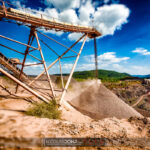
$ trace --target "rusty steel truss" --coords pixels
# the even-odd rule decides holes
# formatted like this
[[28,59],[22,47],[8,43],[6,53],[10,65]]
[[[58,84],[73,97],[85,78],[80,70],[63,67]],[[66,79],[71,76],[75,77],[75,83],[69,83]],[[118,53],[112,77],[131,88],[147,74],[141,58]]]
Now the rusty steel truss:
[[[0,67],[0,72],[1,72],[6,75],[17,83],[15,92],[16,94],[20,85],[22,87],[37,97],[46,102],[48,102],[48,99],[55,99],[57,95],[56,95],[55,91],[56,91],[53,85],[51,77],[48,72],[50,68],[56,64],[57,62],[59,63],[60,71],[60,75],[62,87],[60,101],[61,106],[64,102],[64,97],[66,93],[68,88],[75,69],[80,56],[86,41],[87,37],[95,39],[94,40],[95,63],[96,69],[96,77],[98,77],[98,71],[97,54],[96,37],[101,36],[101,33],[99,32],[94,28],[76,25],[59,22],[58,22],[53,19],[52,20],[48,19],[44,19],[43,14],[39,17],[25,13],[13,8],[11,4],[0,0],[0,18],[1,22],[4,19],[16,21],[16,23],[20,22],[24,25],[28,26],[30,29],[30,33],[28,39],[28,43],[26,44],[11,38],[1,35],[0,34],[0,38],[2,38],[13,42],[22,45],[26,47],[24,53],[0,43],[0,47],[1,46],[15,52],[20,54],[23,55],[23,61],[19,64],[17,65],[22,65],[20,69],[15,65],[1,53],[0,58],[0,64],[4,66],[9,70],[13,72],[13,76],[5,71],[1,68]],[[42,32],[38,31],[38,28],[43,28],[47,30],[50,30],[55,29],[56,31],[73,32],[82,33],[83,35],[74,43],[69,47],[64,45],[61,43],[50,37]],[[65,58],[70,58],[72,57],[76,57],[75,61],[72,67],[71,71],[67,80],[66,84],[64,84],[63,74],[62,71],[61,60]],[[24,72],[24,67],[30,66],[34,66],[32,65],[43,65],[44,69],[42,72],[33,79],[30,79]],[[41,43],[43,44],[57,56],[57,57],[48,67],[45,60],[44,57],[41,45]],[[50,40],[60,45],[65,48],[67,49],[60,55],[54,50],[43,40],[39,37],[39,34],[44,37],[48,40]],[[35,82],[44,74],[46,74],[47,79],[49,88],[45,89],[49,91],[50,92],[44,92],[42,91],[37,89],[38,83]],[[32,64],[27,64],[27,56],[29,56],[37,60],[40,63]],[[83,41],[78,53],[72,49],[75,45],[81,41],[82,39]],[[71,51],[76,54],[73,56],[68,56],[64,57],[69,51]],[[36,51],[38,51],[39,55],[40,53],[40,58],[38,58],[33,54],[30,53]],[[36,42],[38,46],[39,47],[32,46],[34,40]]]

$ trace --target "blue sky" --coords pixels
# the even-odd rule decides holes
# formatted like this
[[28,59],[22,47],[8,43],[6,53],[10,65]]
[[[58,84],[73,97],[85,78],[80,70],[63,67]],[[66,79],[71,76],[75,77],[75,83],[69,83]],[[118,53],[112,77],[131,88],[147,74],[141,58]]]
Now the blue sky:
[[[61,0],[35,0],[23,0],[19,1],[15,0],[11,0],[11,3],[17,5],[17,9],[31,13],[35,12],[35,14],[42,13],[50,17],[53,17],[57,20],[71,23],[84,25],[93,26],[103,34],[103,36],[97,39],[98,57],[99,69],[116,70],[114,71],[124,72],[135,75],[140,74],[150,74],[150,20],[150,8],[149,10],[150,0],[96,0],[63,0],[63,4]],[[0,34],[20,41],[26,43],[27,43],[29,34],[29,29],[24,26],[19,26],[16,24],[0,21]],[[76,71],[86,70],[90,70],[94,69],[94,53],[93,40],[88,40],[85,45],[77,66]],[[46,31],[42,30],[40,31],[64,44],[65,45],[70,46],[75,40],[81,36],[81,34],[71,33],[67,33],[51,31]],[[57,58],[55,54],[51,52],[42,44],[41,44],[44,55],[47,65],[48,65]],[[75,59],[73,58],[71,59],[64,59],[61,61],[62,65],[63,73],[67,73],[70,72],[73,63]],[[0,38],[0,43],[9,46],[22,52],[25,52],[25,47],[8,41]],[[42,39],[58,52],[60,56],[66,49],[62,47],[39,35],[41,39]],[[24,57],[2,47],[1,47],[0,51],[10,58],[19,58],[21,62]],[[41,72],[43,68],[42,66],[36,66],[32,67],[26,67],[25,72],[29,74],[37,74]],[[58,63],[48,72],[51,74],[55,73],[59,73]],[[27,60],[27,64],[38,62],[28,56]],[[78,51],[82,43],[81,41],[78,45],[73,48],[74,50]],[[40,57],[38,52],[34,52],[35,56]],[[75,55],[71,51],[68,55]],[[36,42],[34,42],[32,46],[36,46]]]

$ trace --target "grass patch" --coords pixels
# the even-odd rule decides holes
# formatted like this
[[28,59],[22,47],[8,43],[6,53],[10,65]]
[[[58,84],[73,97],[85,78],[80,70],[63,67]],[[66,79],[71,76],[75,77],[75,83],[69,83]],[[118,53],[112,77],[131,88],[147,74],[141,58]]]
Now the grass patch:
[[76,78],[74,79],[78,82],[83,82],[87,80],[88,79]]
[[128,104],[132,105],[137,102],[137,98],[136,97],[132,97],[127,99]]
[[[55,83],[57,84],[58,88],[62,88],[62,84],[61,77],[59,76],[57,77],[56,78]],[[65,81],[64,85],[66,83]]]
[[13,85],[17,84],[15,82],[6,76],[5,75],[1,77],[6,81],[8,81],[6,82]]
[[126,88],[132,86],[141,85],[141,81],[123,81],[109,82],[105,82],[107,81],[103,82],[103,83],[107,88],[112,89],[117,88],[115,89]]
[[[55,81],[55,82],[58,87],[58,88],[62,88],[62,83],[60,75],[59,77],[58,75]],[[63,79],[64,84],[64,88],[67,82],[67,79]],[[72,87],[73,86],[69,85],[68,89],[72,89]]]
[[58,111],[58,106],[55,100],[53,100],[48,103],[48,104],[44,102],[37,104],[33,104],[33,106],[28,109],[25,113],[26,115],[35,116],[42,118],[56,119],[60,119],[61,115],[61,111],[59,109]]

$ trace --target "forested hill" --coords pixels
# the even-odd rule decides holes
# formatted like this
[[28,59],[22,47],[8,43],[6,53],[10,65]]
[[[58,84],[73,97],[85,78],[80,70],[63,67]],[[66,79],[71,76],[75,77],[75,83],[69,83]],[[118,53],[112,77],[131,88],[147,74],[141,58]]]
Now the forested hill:
[[[104,80],[111,80],[109,79],[115,80],[122,79],[127,77],[131,77],[132,76],[126,73],[121,73],[114,71],[102,70],[98,70],[98,78]],[[95,70],[90,70],[92,71],[86,71],[74,72],[73,77],[77,79],[83,79],[94,78],[95,76]]]

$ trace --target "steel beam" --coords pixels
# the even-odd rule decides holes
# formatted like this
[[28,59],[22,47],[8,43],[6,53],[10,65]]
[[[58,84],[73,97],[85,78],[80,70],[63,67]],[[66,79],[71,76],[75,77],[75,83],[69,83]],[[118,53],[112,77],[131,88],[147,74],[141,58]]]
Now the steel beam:
[[47,44],[41,39],[39,38],[40,41],[47,47],[54,53],[59,57],[59,55]]
[[0,44],[0,46],[4,47],[8,49],[21,54],[24,55],[24,53],[18,51],[9,47],[2,44]]
[[61,63],[59,58],[59,60],[60,72],[61,76],[62,88],[63,90],[64,88],[64,84],[62,72]]
[[3,2],[2,0],[3,7],[4,15],[7,16],[7,10],[5,4],[4,0]]
[[73,56],[62,57],[61,59],[72,58],[77,57],[77,55]]
[[28,55],[41,62],[43,61],[38,58],[28,53]]
[[39,94],[33,90],[23,83],[8,73],[1,68],[0,67],[0,72],[7,76],[7,77],[11,79],[15,82],[21,86],[29,92],[31,93],[43,101],[47,103],[49,102],[49,101]]
[[[19,80],[21,80],[21,78],[25,64],[26,59],[29,52],[29,48],[31,48],[27,46],[26,50],[25,51],[24,58],[22,64],[21,70],[19,76]],[[31,45],[33,41],[34,37],[33,34],[33,30],[35,30],[31,28],[30,31],[28,42],[28,45]],[[17,83],[16,90],[15,94],[16,93],[17,93],[19,87]],[[31,38],[32,38],[32,39],[31,40]]]
[[6,39],[17,43],[23,45],[27,47],[30,47],[37,50],[39,49],[34,47],[23,43],[13,39],[0,35],[1,38],[5,38]]
[[85,42],[87,38],[87,35],[86,35],[83,42],[79,52],[76,59],[71,71],[68,79],[63,92],[61,97],[60,104],[61,105],[62,105],[64,101],[64,97],[67,91],[69,85],[74,71],[80,56],[84,46]]
[[94,38],[94,45],[95,59],[95,76],[98,80],[98,65],[97,52],[97,47],[96,38]]
[[52,97],[55,98],[55,96],[54,91],[51,79],[49,74],[48,71],[44,58],[40,44],[37,33],[38,32],[34,31],[34,35],[35,35],[38,46],[41,56],[43,63],[44,67],[47,77],[49,83],[50,89],[51,87]]
[[[85,36],[85,34],[79,38],[72,46],[69,47],[71,48],[69,48],[60,56],[52,63],[48,66],[47,70],[49,70],[53,65],[57,63],[58,60],[59,62],[59,58],[60,59],[73,47]],[[42,72],[33,80],[29,83],[29,85],[33,84],[36,80],[40,78],[45,72],[44,70],[43,72]]]
[[25,67],[29,66],[40,65],[44,63],[42,63],[38,63],[34,64],[29,64],[23,66]]
[[[64,47],[68,49],[70,48],[66,46],[57,41],[50,37],[38,31],[38,32],[46,37],[51,40]],[[77,52],[71,49],[69,49],[75,53],[77,53]]]

